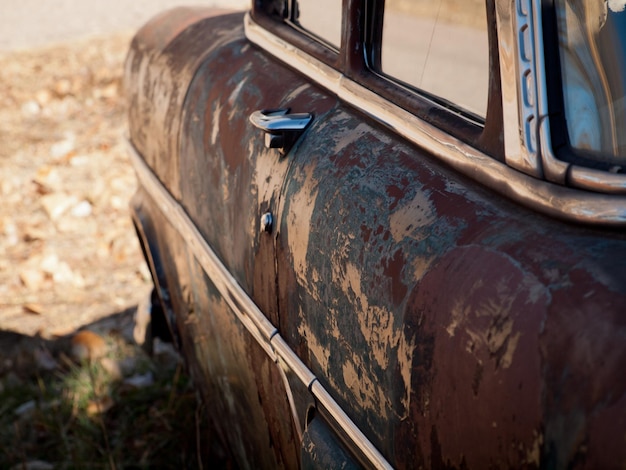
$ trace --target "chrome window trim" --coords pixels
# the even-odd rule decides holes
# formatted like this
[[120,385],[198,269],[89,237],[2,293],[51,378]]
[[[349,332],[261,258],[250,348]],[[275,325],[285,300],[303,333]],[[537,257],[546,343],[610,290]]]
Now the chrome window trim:
[[[189,249],[239,320],[279,369],[282,364],[286,365],[310,392],[317,401],[322,404],[335,422],[375,469],[391,469],[391,466],[378,450],[367,438],[341,408],[313,374],[292,350],[280,335],[277,329],[265,316],[231,274],[203,237],[183,208],[173,197],[155,175],[131,143],[127,141],[131,161],[141,186],[153,200],[171,225],[185,241]],[[288,387],[287,392],[292,412],[296,409]],[[294,415],[295,422],[300,423],[300,417]]]
[[[455,169],[501,194],[539,212],[568,221],[588,224],[614,226],[626,226],[626,197],[586,191],[552,183],[527,174],[503,163],[462,142],[368,89],[261,27],[246,13],[244,20],[245,35],[250,41],[308,77],[340,98],[434,155]],[[504,55],[506,68],[503,82],[503,95],[508,107],[504,108],[505,121],[518,122],[517,91],[512,89],[505,77],[516,71],[510,57],[516,49],[500,49],[500,58]],[[521,148],[519,127],[505,129],[505,145],[509,151]],[[549,127],[546,117],[542,121],[543,139],[537,141],[545,158],[549,148]],[[514,13],[501,6],[510,2],[498,2],[499,24],[509,22],[505,17]],[[504,41],[504,46],[511,47],[515,45]],[[563,163],[554,158],[556,167]],[[518,143],[510,141],[514,136]],[[545,82],[539,91],[545,88]]]
[[543,48],[535,46],[542,44],[541,31],[533,27],[537,20],[532,9],[531,0],[519,0],[515,2],[496,2],[496,19],[501,80],[505,143],[505,160],[508,165],[532,176],[543,179],[543,173],[539,155],[539,143],[536,129],[541,118],[540,101],[540,82],[538,81],[536,52]]
[[[272,55],[286,62],[292,67],[299,71],[306,70],[314,63],[316,71],[315,76],[315,81],[321,86],[335,94],[339,93],[340,84],[339,84],[342,74],[335,69],[309,55],[290,43],[275,35],[272,35],[272,41],[263,41],[262,48]],[[262,27],[253,22],[249,12],[244,16],[244,26],[246,33],[246,37],[252,42],[256,44],[256,42],[250,38],[249,33],[255,36],[255,32],[267,32]],[[249,29],[249,24],[254,24],[251,32]]]
[[[504,123],[505,129],[505,160],[509,165],[529,174],[559,184],[594,192],[612,194],[626,194],[626,175],[607,172],[572,164],[558,159],[553,151],[550,129],[545,62],[541,0],[516,0],[514,7],[511,2],[497,1],[496,5],[503,93],[503,113],[507,118]],[[515,114],[515,103],[510,92],[504,93],[505,88],[509,91],[512,86],[516,89],[518,120],[512,119]],[[516,49],[517,74],[513,74],[509,51]],[[509,12],[512,6],[515,13]]]

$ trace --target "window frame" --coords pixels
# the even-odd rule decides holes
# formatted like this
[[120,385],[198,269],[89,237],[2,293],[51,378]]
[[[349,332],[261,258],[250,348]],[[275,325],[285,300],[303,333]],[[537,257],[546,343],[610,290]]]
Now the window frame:
[[[293,5],[297,4],[301,0],[284,0],[288,4],[287,9],[287,16],[284,21],[293,28],[298,31],[323,45],[330,50],[340,55],[340,49],[341,45],[340,43],[339,49],[325,38],[308,29],[304,26],[298,23],[295,18],[296,12],[294,8],[292,11]],[[340,37],[343,21],[343,16],[340,19]],[[339,42],[341,43],[341,37]]]
[[[565,163],[575,166],[623,176],[626,180],[626,165],[621,164],[611,161],[611,156],[604,153],[575,148],[571,144],[566,120],[564,88],[564,82],[562,70],[561,54],[558,37],[559,37],[558,22],[555,2],[550,2],[550,8],[544,8],[544,19],[543,23],[545,56],[547,63],[557,64],[557,66],[547,67],[545,72],[546,78],[548,108],[550,112],[550,128],[552,139],[552,150],[555,158]],[[611,173],[611,169],[618,165],[622,170],[616,173]]]
[[[382,52],[384,28],[385,6],[386,0],[370,0],[374,5],[383,4],[377,8],[373,6],[376,11],[370,14],[371,19],[366,20],[366,43],[368,46],[366,49],[366,63],[369,69],[375,74],[387,80],[408,91],[422,96],[437,106],[444,108],[468,121],[471,124],[475,124],[482,128],[486,118],[461,107],[452,100],[436,94],[426,89],[409,83],[389,73],[385,73],[382,66]],[[486,0],[483,1],[486,9]],[[370,26],[369,33],[367,29],[368,25]],[[487,23],[486,28],[488,34],[488,24]]]
[[[342,20],[342,35],[340,49],[337,50],[321,38],[303,28],[292,20],[289,16],[290,8],[288,4],[293,0],[273,0],[273,4],[282,3],[283,7],[282,11],[268,12],[264,7],[265,4],[269,4],[271,1],[255,0],[251,13],[252,18],[261,26],[271,33],[309,54],[316,59],[331,67],[340,71],[341,69],[341,52],[344,48],[343,17]],[[346,0],[342,0],[345,7]]]
[[[488,27],[489,74],[488,85],[488,98],[486,114],[484,119],[469,112],[454,103],[426,91],[415,88],[380,72],[380,62],[384,8],[384,0],[363,0],[364,5],[358,24],[363,53],[357,56],[353,56],[346,71],[346,75],[383,97],[427,122],[498,160],[504,161],[501,85],[498,52],[497,28]],[[495,0],[485,0],[488,25],[495,24]],[[360,45],[352,43],[350,50],[358,50]],[[353,36],[350,40],[359,40]]]
[[[497,29],[488,26],[489,62],[488,101],[484,123],[478,123],[480,119],[451,102],[423,91],[381,74],[375,70],[375,58],[380,54],[384,0],[342,0],[342,33],[340,50],[336,51],[321,38],[303,29],[289,18],[288,8],[284,5],[282,15],[270,14],[262,7],[266,2],[257,0],[252,11],[252,18],[271,33],[283,39],[363,86],[436,127],[500,161],[504,161],[503,131]],[[485,0],[488,24],[495,21],[495,0]],[[280,2],[285,5],[292,0]]]

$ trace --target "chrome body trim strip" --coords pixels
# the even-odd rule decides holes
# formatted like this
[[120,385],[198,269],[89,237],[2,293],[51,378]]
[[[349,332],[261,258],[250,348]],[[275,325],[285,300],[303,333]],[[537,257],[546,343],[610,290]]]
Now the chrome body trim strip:
[[270,342],[277,356],[281,358],[289,368],[299,379],[308,389],[316,378],[313,374],[292,351],[288,345],[280,335],[276,333]]
[[569,170],[568,181],[571,186],[587,190],[603,192],[610,188],[612,193],[619,194],[626,194],[626,178],[624,174],[619,174],[587,168],[575,165],[570,165]]
[[[319,402],[328,412],[335,419],[338,424],[343,423],[340,428],[345,434],[347,438],[354,442],[358,440],[362,434],[361,432],[345,413],[341,407],[334,401],[317,379],[310,385],[310,390]],[[376,462],[377,457],[375,453],[377,450],[372,447],[368,448],[360,448],[366,458],[371,462]],[[387,467],[383,467],[381,462],[376,468],[392,468],[391,466]],[[390,464],[383,462],[387,465]]]
[[510,165],[522,169],[526,166],[524,163],[525,159],[522,153],[520,114],[517,87],[518,56],[515,35],[515,6],[513,2],[496,2],[496,21],[501,81],[502,108],[504,124],[504,142],[505,158]]
[[[391,469],[391,466],[375,447],[357,427],[316,379],[314,375],[291,349],[280,335],[275,326],[270,322],[238,283],[211,248],[182,207],[172,196],[151,170],[130,142],[127,141],[131,160],[141,186],[152,198],[167,219],[184,240],[197,260],[242,324],[278,367],[283,363],[294,373],[328,411],[332,418],[353,443],[370,461],[375,468]],[[290,399],[292,410],[296,409]],[[300,420],[296,415],[296,424]]]
[[[398,133],[411,142],[421,147],[455,169],[501,194],[542,213],[568,221],[595,225],[626,226],[626,197],[583,191],[538,179],[508,166],[453,137],[352,80],[335,71],[329,90],[343,100]],[[329,78],[328,66],[301,51],[291,54],[295,47],[287,45],[283,50],[284,41],[256,24],[247,13],[244,21],[245,33],[248,39],[321,85]],[[501,8],[501,4],[510,2],[498,2],[500,15],[512,14]],[[500,53],[508,56],[512,52],[504,50]],[[510,107],[517,107],[513,102],[509,102]]]
[[259,45],[259,42],[263,44],[262,48],[272,55],[285,62],[295,69],[300,71],[309,69],[312,65],[316,72],[310,77],[321,86],[335,94],[339,94],[339,84],[342,74],[338,71],[322,62],[312,57],[288,42],[277,36],[272,35],[272,41],[265,41],[264,37],[268,34],[266,30],[257,25],[252,20],[249,12],[246,12],[244,19],[245,36],[253,43]]
[[513,62],[500,69],[507,72],[507,76],[501,73],[501,85],[509,90],[508,98],[512,100],[514,95],[517,104],[518,114],[517,119],[513,119],[512,109],[514,109],[512,103],[503,102],[503,107],[506,105],[512,108],[504,122],[505,136],[511,139],[517,139],[520,143],[519,150],[514,153],[507,152],[513,145],[505,146],[505,160],[508,165],[537,178],[543,178],[543,173],[539,157],[538,124],[541,118],[540,101],[541,80],[538,71],[539,63],[536,56],[542,42],[541,29],[534,27],[541,22],[537,17],[531,0],[519,0],[515,2],[496,2],[499,10],[507,8],[511,10],[508,15],[497,14],[499,42],[499,48],[515,52],[514,58],[503,54],[499,55]]

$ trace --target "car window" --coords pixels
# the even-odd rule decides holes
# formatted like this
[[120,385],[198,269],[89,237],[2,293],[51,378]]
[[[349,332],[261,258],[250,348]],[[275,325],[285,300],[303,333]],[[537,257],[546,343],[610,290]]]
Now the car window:
[[292,21],[314,35],[335,48],[339,49],[341,41],[341,8],[342,2],[337,0],[294,0],[292,10]]
[[489,61],[485,0],[385,0],[379,72],[448,101],[459,107],[472,112],[484,118],[486,114],[488,91]]
[[557,0],[556,7],[559,35],[559,44],[566,122],[571,146],[577,149],[598,152],[611,156],[613,162],[623,165],[626,161],[626,103],[626,0],[591,0],[585,1]]

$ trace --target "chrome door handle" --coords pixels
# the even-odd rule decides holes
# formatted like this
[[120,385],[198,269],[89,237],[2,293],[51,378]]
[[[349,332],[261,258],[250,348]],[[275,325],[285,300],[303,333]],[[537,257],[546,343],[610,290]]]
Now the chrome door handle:
[[268,110],[259,110],[252,113],[249,119],[252,124],[265,132],[265,144],[267,148],[277,148],[283,155],[287,153],[301,134],[308,126],[313,119],[313,115],[309,113],[299,113],[289,114],[289,109],[270,109]]

